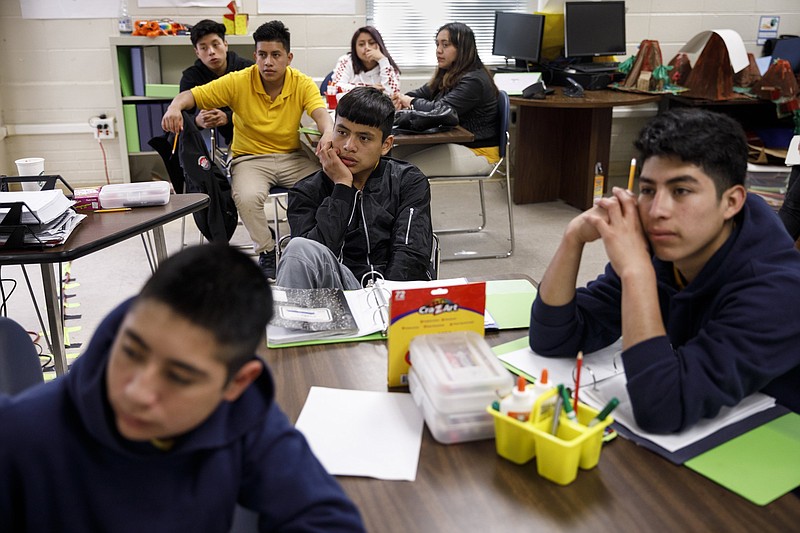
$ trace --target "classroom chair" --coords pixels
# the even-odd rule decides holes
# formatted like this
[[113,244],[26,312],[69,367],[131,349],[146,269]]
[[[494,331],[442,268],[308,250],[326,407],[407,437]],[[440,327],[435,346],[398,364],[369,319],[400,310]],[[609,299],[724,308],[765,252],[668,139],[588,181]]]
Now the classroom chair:
[[321,83],[320,86],[320,94],[324,97],[326,93],[327,87],[332,78],[333,72],[334,71],[330,71],[325,77]]
[[484,183],[489,182],[500,182],[505,188],[505,197],[507,212],[509,237],[507,250],[500,252],[488,252],[462,251],[450,256],[443,256],[441,261],[459,260],[481,258],[504,258],[513,255],[515,242],[512,203],[510,164],[509,158],[510,152],[509,118],[510,103],[508,95],[505,91],[499,91],[498,98],[498,115],[499,119],[498,142],[500,158],[487,175],[463,176],[428,176],[431,184],[454,182],[477,182],[479,191],[481,222],[477,227],[461,228],[434,228],[439,235],[448,234],[478,233],[485,229],[487,222],[486,206],[484,194]]
[[0,394],[14,395],[31,386],[44,382],[41,365],[37,351],[28,333],[17,323],[13,320],[5,317],[0,317]]
[[288,206],[288,195],[289,189],[278,186],[274,186],[270,188],[268,197],[272,204],[273,211],[272,226],[274,229],[274,235],[276,260],[276,264],[280,259],[282,248],[288,241],[289,235],[281,236],[280,223],[287,222],[287,218],[280,216],[279,210],[283,209],[285,213]]

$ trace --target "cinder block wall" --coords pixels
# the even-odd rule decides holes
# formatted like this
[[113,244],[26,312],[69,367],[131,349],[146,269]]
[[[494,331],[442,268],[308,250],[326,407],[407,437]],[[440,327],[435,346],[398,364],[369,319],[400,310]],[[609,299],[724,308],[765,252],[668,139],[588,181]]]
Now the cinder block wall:
[[[108,38],[118,35],[116,19],[74,20],[22,20],[19,1],[0,1],[0,111],[0,173],[16,174],[14,159],[30,156],[44,156],[47,171],[62,174],[73,185],[96,185],[104,182],[106,163],[113,183],[122,180],[117,140],[103,142],[107,163],[87,123],[89,117],[103,113],[112,114],[116,106]],[[627,0],[627,34],[629,55],[644,38],[658,39],[667,62],[690,37],[705,29],[728,28],[738,31],[751,52],[759,54],[761,49],[755,42],[760,15],[780,15],[780,32],[800,34],[800,0]],[[292,31],[293,65],[319,80],[332,69],[338,56],[347,51],[352,32],[366,21],[365,0],[357,0],[355,15],[299,15],[279,16]],[[615,114],[610,175],[625,175],[630,157],[630,141],[646,118],[622,109]],[[150,19],[169,18],[188,23],[207,18],[221,19],[222,9],[212,8],[152,9],[144,12],[132,0],[129,4],[132,18]],[[242,11],[251,13],[250,30],[278,16],[258,15],[258,0],[242,0]],[[432,72],[403,69],[403,89],[410,90],[425,82]]]

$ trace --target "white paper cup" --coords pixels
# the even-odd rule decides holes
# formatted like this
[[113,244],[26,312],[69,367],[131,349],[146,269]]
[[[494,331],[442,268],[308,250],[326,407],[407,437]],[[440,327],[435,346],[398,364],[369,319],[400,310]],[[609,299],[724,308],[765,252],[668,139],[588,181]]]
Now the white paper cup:
[[[15,161],[19,176],[38,176],[44,174],[44,158],[33,157],[31,158],[23,158]],[[24,191],[39,191],[44,183],[44,181],[40,182],[27,182],[21,183],[22,189]]]

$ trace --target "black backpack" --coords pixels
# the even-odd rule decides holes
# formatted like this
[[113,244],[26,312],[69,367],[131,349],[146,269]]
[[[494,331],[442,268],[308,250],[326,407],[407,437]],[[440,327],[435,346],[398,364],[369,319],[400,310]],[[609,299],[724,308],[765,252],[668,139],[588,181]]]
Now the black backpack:
[[179,158],[186,184],[186,192],[206,193],[210,198],[209,207],[194,214],[194,219],[201,233],[211,242],[229,242],[237,226],[238,214],[232,196],[230,184],[223,169],[218,164],[212,163],[202,135],[196,126],[192,115],[183,111],[183,128],[179,140]]

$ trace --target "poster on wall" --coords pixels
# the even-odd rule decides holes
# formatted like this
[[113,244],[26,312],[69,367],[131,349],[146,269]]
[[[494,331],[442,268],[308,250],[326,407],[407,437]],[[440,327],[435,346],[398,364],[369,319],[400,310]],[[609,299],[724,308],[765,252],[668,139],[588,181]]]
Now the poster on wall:
[[258,14],[355,14],[355,0],[307,0],[303,1],[291,0],[258,0]]
[[231,0],[137,0],[138,8],[169,7],[225,7]]
[[119,3],[106,0],[20,0],[22,18],[27,19],[84,19],[115,18],[119,16]]

